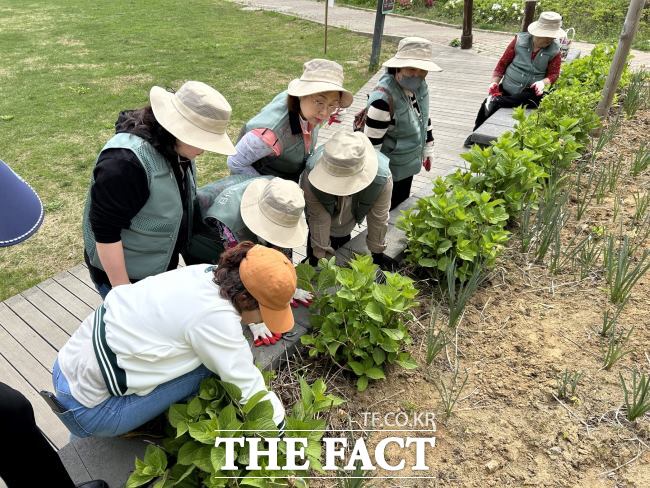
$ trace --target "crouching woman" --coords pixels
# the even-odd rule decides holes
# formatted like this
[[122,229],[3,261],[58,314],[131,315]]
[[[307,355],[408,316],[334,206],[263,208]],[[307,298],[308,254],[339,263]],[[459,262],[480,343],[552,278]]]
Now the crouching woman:
[[[166,411],[169,406],[197,393],[202,379],[214,375],[241,388],[244,403],[256,393],[267,389],[262,376],[254,363],[249,344],[243,333],[241,324],[265,323],[272,332],[281,333],[293,328],[294,322],[290,302],[296,288],[296,274],[292,264],[281,252],[245,241],[222,254],[218,267],[205,265],[189,266],[144,279],[138,283],[116,287],[107,296],[103,305],[85,320],[60,351],[53,367],[53,381],[56,397],[61,408],[60,419],[73,434],[80,437],[94,436],[111,437],[129,432]],[[284,422],[284,408],[277,396],[270,391],[265,398],[273,404],[275,422],[282,430]]]

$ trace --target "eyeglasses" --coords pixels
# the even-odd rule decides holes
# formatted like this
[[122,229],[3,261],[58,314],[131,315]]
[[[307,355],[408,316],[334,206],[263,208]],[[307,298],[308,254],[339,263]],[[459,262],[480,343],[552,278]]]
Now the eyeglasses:
[[329,116],[335,112],[340,109],[340,105],[338,103],[333,105],[327,105],[323,99],[319,98],[312,97],[311,100],[317,109],[319,113],[326,112]]

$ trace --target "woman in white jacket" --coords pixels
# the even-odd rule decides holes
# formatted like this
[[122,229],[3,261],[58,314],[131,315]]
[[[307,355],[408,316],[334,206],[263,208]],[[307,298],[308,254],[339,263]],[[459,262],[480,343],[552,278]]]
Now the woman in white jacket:
[[[57,414],[75,436],[117,436],[133,430],[167,410],[169,406],[196,393],[203,379],[213,374],[241,388],[244,404],[253,394],[266,389],[261,373],[254,364],[252,353],[240,325],[264,326],[276,333],[287,332],[294,324],[290,301],[296,289],[296,274],[292,264],[281,252],[245,241],[221,255],[218,267],[206,265],[189,266],[144,279],[138,283],[116,287],[110,291],[101,307],[87,318],[60,351],[53,368],[53,380],[56,398],[62,410]],[[275,422],[282,430],[284,421],[284,408],[275,394],[270,391],[266,397],[273,405]]]

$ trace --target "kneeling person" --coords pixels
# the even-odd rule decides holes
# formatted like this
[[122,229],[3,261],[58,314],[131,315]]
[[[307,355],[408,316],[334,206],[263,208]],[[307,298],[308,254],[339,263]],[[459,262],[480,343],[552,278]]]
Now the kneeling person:
[[307,251],[310,264],[315,265],[319,259],[333,257],[336,250],[351,239],[351,230],[367,218],[367,247],[371,251],[374,262],[384,268],[393,268],[396,262],[384,254],[393,184],[388,157],[375,150],[367,136],[359,132],[351,133],[340,131],[318,149],[308,161],[300,183],[305,195],[307,219],[310,233]]
[[[134,284],[115,287],[109,292],[103,305],[83,322],[60,351],[53,367],[55,394],[62,411],[56,414],[73,434],[80,437],[94,436],[105,437],[117,436],[133,430],[164,412],[173,404],[196,394],[203,379],[215,374],[223,381],[233,383],[241,389],[244,404],[256,393],[267,390],[261,373],[255,365],[249,345],[243,333],[241,323],[247,324],[265,322],[272,332],[283,333],[293,328],[294,322],[290,301],[296,289],[297,277],[292,263],[278,251],[248,242],[244,242],[222,254],[218,267],[203,264],[181,268],[144,279]],[[275,423],[282,429],[285,415],[282,403],[272,391],[265,396],[273,406]]]

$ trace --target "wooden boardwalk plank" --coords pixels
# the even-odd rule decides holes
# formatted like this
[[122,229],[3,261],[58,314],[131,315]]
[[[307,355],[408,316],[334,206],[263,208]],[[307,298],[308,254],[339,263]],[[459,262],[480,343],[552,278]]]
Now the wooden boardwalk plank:
[[48,342],[51,346],[57,350],[63,346],[69,337],[67,333],[60,328],[48,317],[21,295],[17,295],[6,300],[4,304],[8,307],[28,325]]
[[[18,343],[24,347],[34,359],[50,372],[58,351],[30,327],[30,325],[17,315],[4,303],[0,303],[0,326]],[[11,347],[10,343],[0,345],[0,350],[4,353],[5,347]]]
[[22,292],[21,295],[35,307],[54,322],[57,326],[70,335],[77,329],[81,321],[43,291],[38,287],[34,287]]
[[52,279],[57,282],[71,294],[80,300],[93,310],[95,310],[102,302],[101,296],[96,291],[91,289],[85,284],[73,275],[67,272],[59,273]]
[[54,300],[62,306],[80,321],[86,318],[93,310],[93,309],[78,298],[73,295],[61,285],[52,279],[48,279],[37,286]]
[[75,266],[68,271],[88,286],[91,290],[96,291],[95,286],[90,277],[89,271],[84,262]]
[[51,389],[51,365],[48,369],[36,359],[0,325],[0,355],[4,357],[26,380],[32,387],[38,391],[45,389]]

